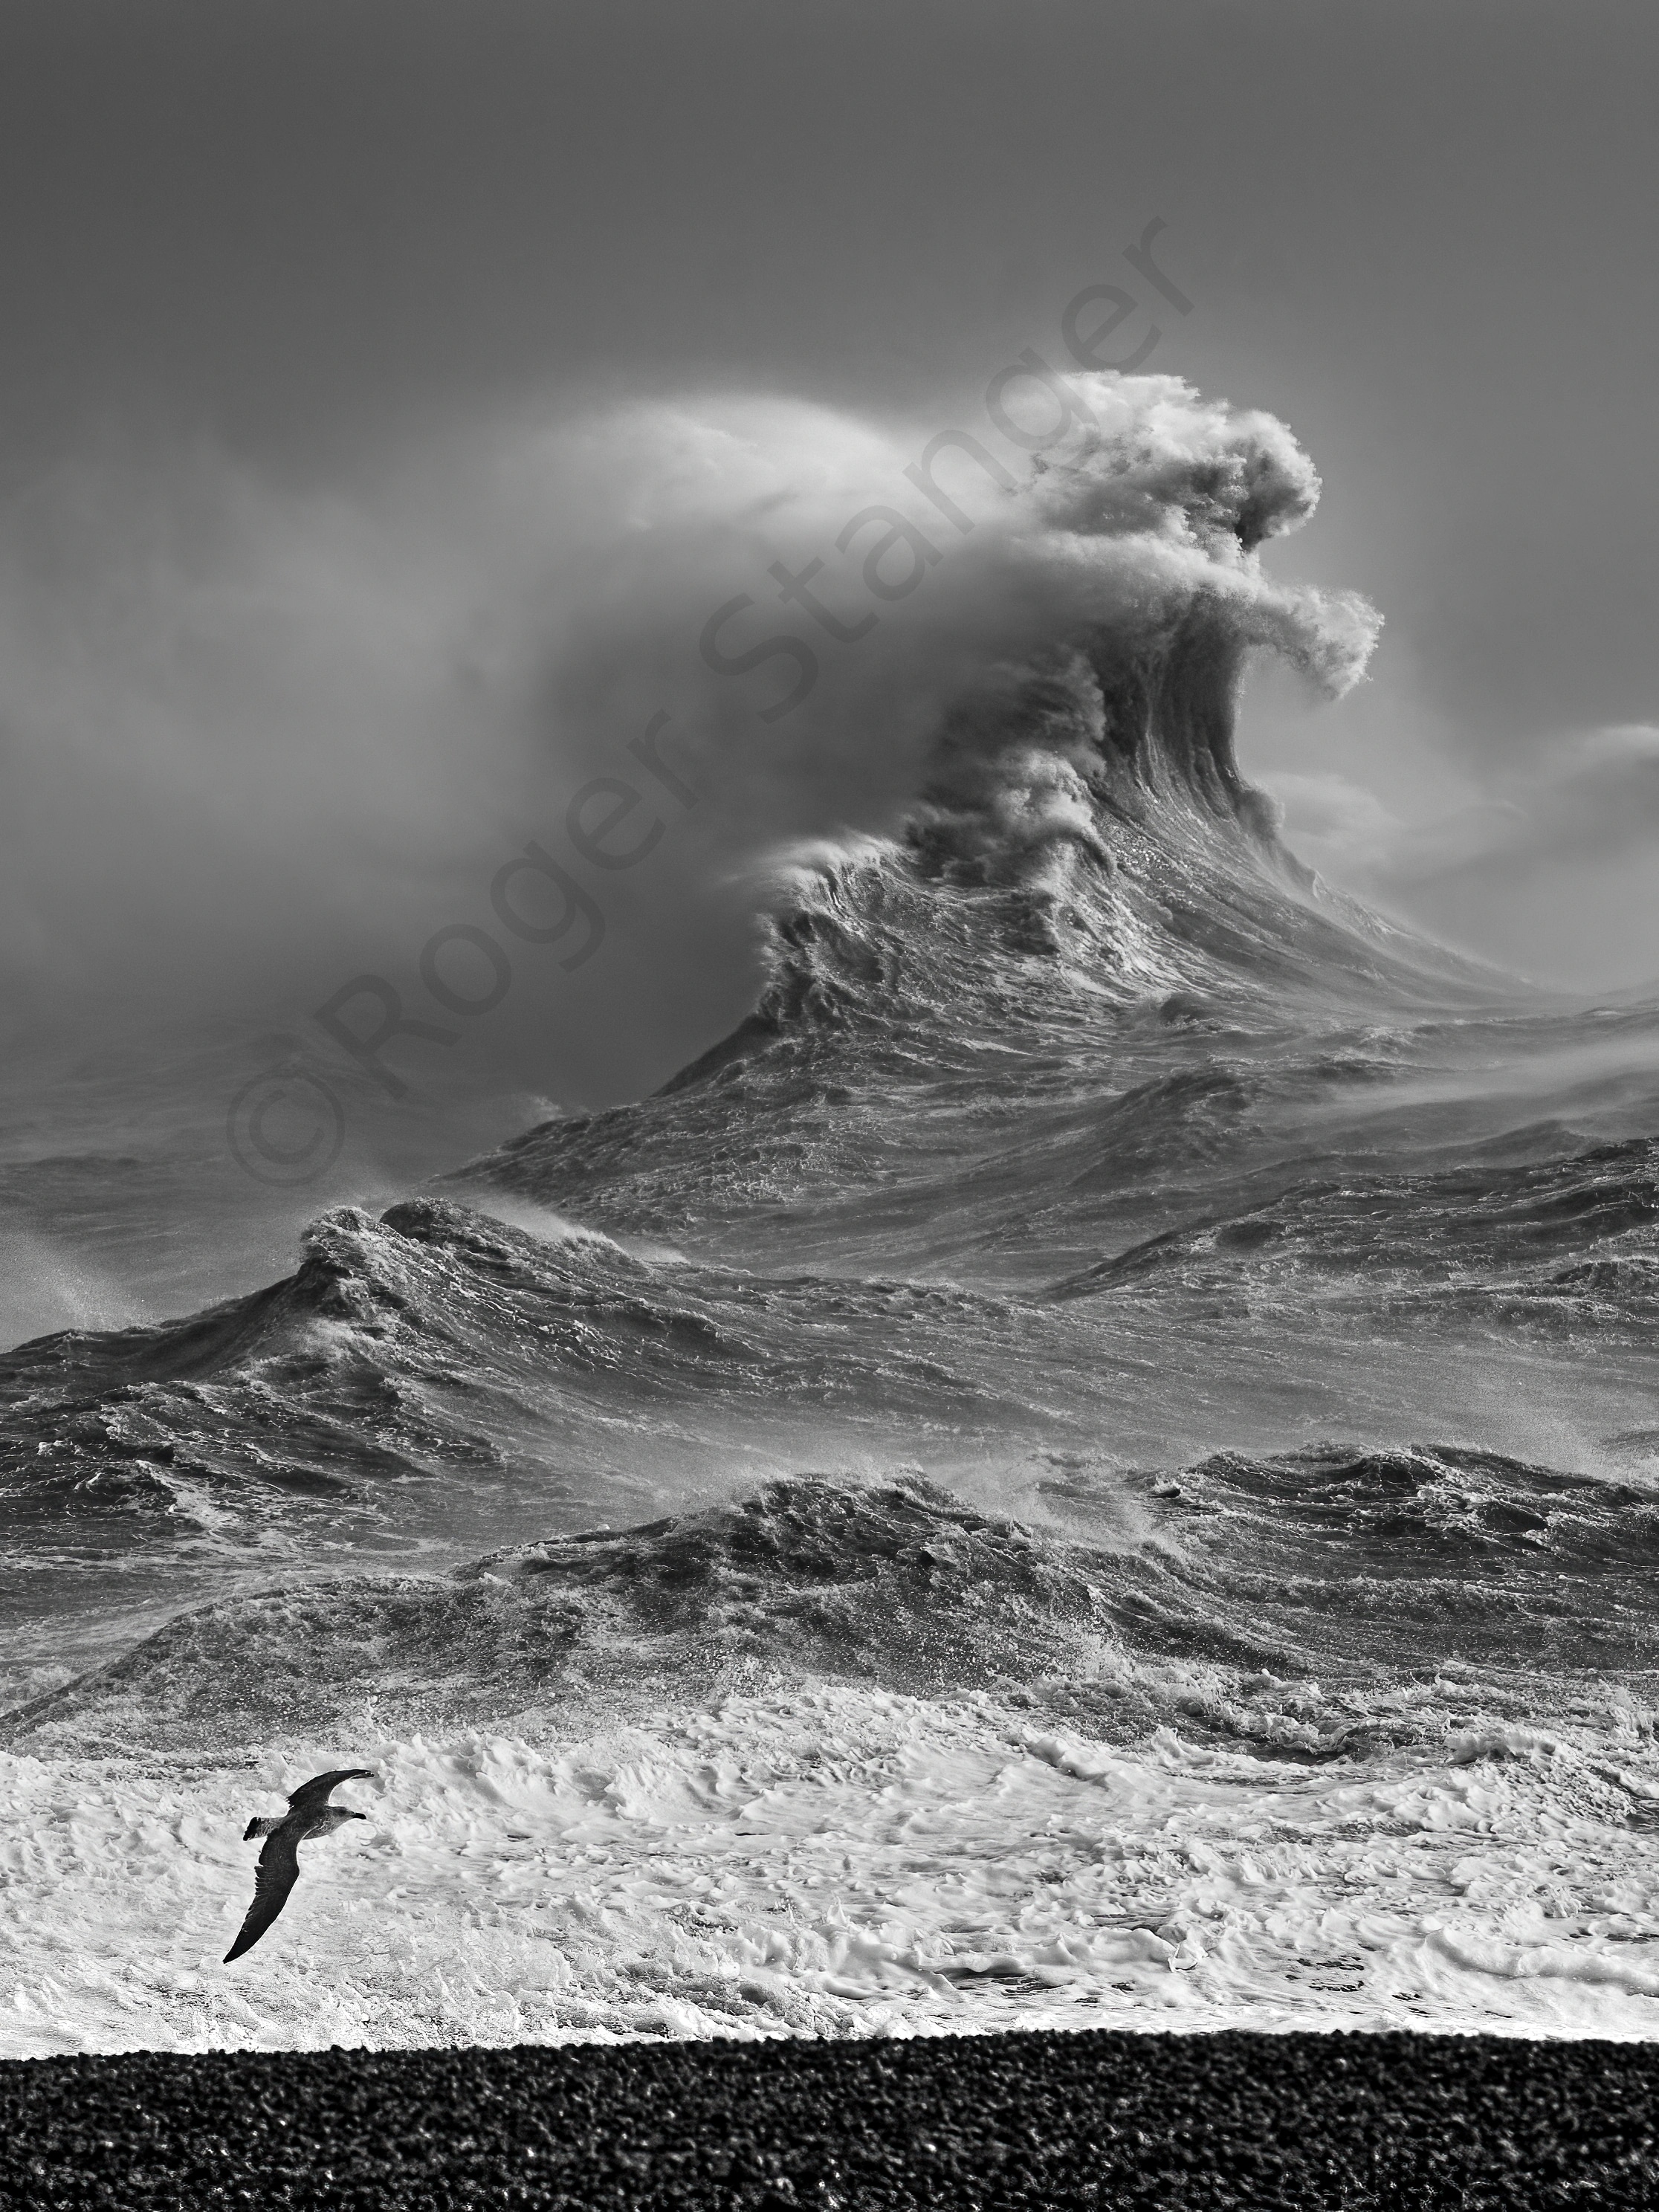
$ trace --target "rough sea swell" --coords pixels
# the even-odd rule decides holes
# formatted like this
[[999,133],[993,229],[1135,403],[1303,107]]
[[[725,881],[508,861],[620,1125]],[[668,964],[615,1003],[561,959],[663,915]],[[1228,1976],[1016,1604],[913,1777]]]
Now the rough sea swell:
[[[1321,886],[1286,853],[1232,757],[1232,705],[1245,655],[1267,646],[1336,688],[1358,672],[1375,624],[1358,606],[1271,585],[1255,549],[1311,507],[1313,477],[1281,428],[1128,379],[1097,393],[1105,427],[1036,477],[985,569],[1024,600],[1011,649],[949,702],[906,832],[797,855],[770,921],[771,981],[751,1017],[650,1100],[545,1126],[380,1217],[348,1207],[317,1223],[291,1279],[169,1327],[40,1339],[3,1360],[8,1788],[23,1818],[0,1849],[0,2038],[8,2050],[1082,2021],[1484,2024],[1648,2035],[1659,2018],[1651,1838],[1659,1817],[1651,1577],[1659,1522],[1653,1322],[1659,1299],[1659,1009],[1558,1003],[1411,939]],[[230,1977],[207,1966],[242,1907],[247,1793],[349,1756],[385,1778],[370,1824],[320,1850],[279,1932]]]

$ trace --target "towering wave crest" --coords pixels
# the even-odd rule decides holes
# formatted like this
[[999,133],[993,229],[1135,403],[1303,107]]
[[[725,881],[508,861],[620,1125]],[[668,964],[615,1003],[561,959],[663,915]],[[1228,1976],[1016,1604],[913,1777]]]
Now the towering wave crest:
[[[738,466],[728,456],[600,562],[587,624],[561,665],[564,694],[603,723],[643,666],[662,667],[660,643],[724,587],[748,582],[757,550],[774,550],[773,574],[792,574],[844,539],[845,556],[818,587],[849,617],[839,654],[806,623],[815,675],[775,722],[760,670],[736,698],[728,680],[698,672],[682,721],[727,828],[763,837],[768,827],[890,829],[921,799],[945,845],[1010,864],[1055,837],[1090,839],[1100,799],[1139,819],[1161,799],[1269,832],[1270,811],[1242,779],[1233,752],[1233,709],[1245,660],[1256,649],[1279,654],[1332,697],[1359,680],[1381,623],[1362,598],[1279,584],[1262,567],[1261,546],[1305,522],[1318,501],[1319,478],[1287,429],[1268,415],[1206,400],[1178,378],[1086,375],[1068,380],[1069,434],[1013,471],[972,441],[935,440],[927,467],[906,467],[903,437],[821,416],[746,425]],[[647,446],[704,452],[716,425],[733,441],[732,410],[713,410],[696,427],[647,416],[631,433]],[[867,559],[848,511],[865,530],[883,520],[890,535]]]
[[[701,772],[737,822],[793,776],[842,806],[844,830],[775,845],[758,879],[767,979],[751,1014],[665,1086],[668,1108],[550,1125],[511,1144],[481,1171],[499,1186],[580,1194],[597,1151],[613,1200],[617,1169],[686,1188],[705,1175],[714,1128],[736,1193],[782,1192],[780,1163],[810,1145],[818,1192],[836,1167],[852,1185],[872,1155],[925,1148],[939,1083],[977,1076],[991,1108],[1012,1051],[1067,1060],[1079,1085],[1104,1085],[1138,1056],[1134,1025],[1152,1021],[1155,1043],[1185,1025],[1269,1028],[1291,1012],[1320,1020],[1491,1001],[1505,985],[1330,892],[1279,842],[1273,802],[1243,776],[1234,752],[1237,696],[1252,653],[1275,653],[1334,697],[1361,678],[1381,621],[1363,599],[1280,584],[1263,568],[1261,549],[1314,512],[1319,479],[1286,428],[1270,416],[1206,401],[1176,378],[1074,379],[1079,421],[1072,438],[1019,480],[961,486],[963,538],[867,636],[757,754],[754,723],[702,700]],[[800,556],[830,527],[823,500],[773,488],[765,526]],[[718,563],[738,518],[724,508],[678,526]],[[582,696],[599,696],[623,643],[600,629]],[[669,1228],[685,1217],[654,1197],[622,1218]],[[894,1085],[917,1119],[893,1115]]]
[[[779,576],[812,566],[849,502],[888,522],[914,564],[837,658],[817,641],[821,678],[774,724],[754,674],[743,701],[702,674],[681,697],[683,740],[715,804],[702,822],[720,862],[751,872],[762,902],[771,984],[739,1032],[673,1079],[680,1091],[801,1025],[870,1017],[886,1030],[931,1011],[929,1052],[945,1061],[976,1025],[1028,1007],[1026,1027],[1185,993],[1260,1001],[1285,989],[1376,998],[1490,995],[1499,985],[1328,891],[1280,843],[1274,804],[1244,777],[1234,750],[1237,698],[1252,654],[1276,654],[1333,698],[1361,679],[1382,619],[1360,596],[1279,583],[1263,568],[1262,547],[1308,520],[1320,495],[1317,474],[1285,427],[1268,415],[1207,400],[1175,377],[1081,376],[1068,380],[1073,429],[1018,477],[985,453],[955,453],[948,494],[927,471],[908,472],[939,492],[946,517],[885,503],[904,477],[902,441],[832,422],[793,422],[788,462],[751,440],[739,469],[652,523],[623,565],[631,599],[607,571],[588,630],[562,665],[562,684],[599,726],[615,723],[639,665],[661,664],[654,644],[714,592],[741,581],[763,542]],[[1044,976],[1013,969],[1025,955],[1078,957]],[[796,448],[830,455],[813,477]]]
[[1268,805],[1243,781],[1233,750],[1234,712],[1245,662],[1254,649],[1275,652],[1334,698],[1360,679],[1382,622],[1363,599],[1278,586],[1261,569],[1263,541],[1300,527],[1317,506],[1319,478],[1285,428],[1268,416],[1208,404],[1176,379],[1091,380],[1094,416],[1074,451],[1044,465],[1022,498],[1030,515],[1015,526],[1016,561],[1031,562],[1031,588],[1053,617],[1052,635],[1035,642],[1026,662],[997,668],[949,709],[927,794],[943,817],[978,819],[982,832],[960,842],[994,863],[1040,846],[1047,835],[1097,837],[1094,806],[1103,801],[1143,821],[1158,798],[1182,801],[1268,835]]

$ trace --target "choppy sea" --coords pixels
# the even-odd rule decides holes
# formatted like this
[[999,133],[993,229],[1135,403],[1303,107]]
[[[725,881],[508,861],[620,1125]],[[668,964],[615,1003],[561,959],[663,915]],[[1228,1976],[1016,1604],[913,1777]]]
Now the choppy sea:
[[[1425,945],[1321,886],[1244,803],[1227,748],[1237,656],[1177,638],[1126,737],[1122,689],[1095,685],[1093,754],[1069,738],[1064,818],[1033,816],[1030,726],[1005,701],[1011,735],[898,838],[803,863],[770,920],[770,981],[744,1025],[648,1100],[538,1123],[454,1169],[344,1204],[220,1225],[184,1139],[130,1132],[118,1078],[81,1083],[74,1113],[9,1121],[0,1179],[19,1342],[0,1361],[0,2053],[1073,2027],[1406,2027],[1641,2037],[1659,2028],[1659,1792],[1653,1570],[1659,1547],[1659,1001],[1552,997]],[[341,1795],[369,1817],[307,1847],[289,1910],[234,1972],[219,1964],[251,1891],[245,1820],[321,1767],[373,1767]]]

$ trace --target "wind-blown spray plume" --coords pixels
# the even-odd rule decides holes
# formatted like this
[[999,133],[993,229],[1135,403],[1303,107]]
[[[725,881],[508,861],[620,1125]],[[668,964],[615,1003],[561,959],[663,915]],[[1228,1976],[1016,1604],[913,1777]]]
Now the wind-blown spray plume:
[[[1245,659],[1256,647],[1279,653],[1334,696],[1361,675],[1380,620],[1361,599],[1279,585],[1263,571],[1259,548],[1313,512],[1318,478],[1287,431],[1271,417],[1206,402],[1176,378],[1074,379],[1075,428],[1052,454],[1000,459],[977,440],[928,442],[926,468],[913,459],[924,441],[804,410],[765,419],[766,438],[738,441],[735,402],[714,412],[738,450],[720,470],[659,465],[683,500],[615,544],[574,646],[558,663],[558,694],[578,721],[621,731],[668,686],[678,724],[720,805],[710,811],[732,848],[763,846],[769,836],[890,829],[939,776],[941,749],[970,784],[975,759],[1052,757],[1042,779],[1065,788],[1067,766],[1237,811],[1251,807],[1231,753],[1231,708]],[[714,673],[684,651],[717,603],[736,610],[706,647]],[[651,416],[635,434],[703,451],[689,424]],[[754,587],[770,575],[783,587],[759,602]],[[754,662],[735,683],[725,670],[746,657]],[[1039,686],[1026,713],[1021,678]]]
[[641,868],[605,877],[605,969],[514,993],[467,1040],[472,1054],[562,1095],[618,1081],[616,1036],[662,1027],[670,1053],[726,1022],[746,988],[742,923],[777,856],[805,841],[892,835],[922,806],[962,848],[1091,836],[1090,790],[1135,811],[1160,797],[1268,831],[1269,816],[1233,762],[1231,705],[1249,652],[1276,651],[1333,692],[1358,676],[1376,624],[1362,602],[1277,585],[1258,549],[1312,511],[1317,479],[1282,425],[1204,400],[1176,379],[1085,376],[1066,384],[1069,434],[1042,454],[751,395],[629,408],[551,425],[520,421],[408,454],[351,499],[280,492],[207,455],[167,471],[85,471],[40,486],[0,532],[6,652],[0,695],[17,799],[0,832],[13,1004],[130,1024],[215,1012],[298,1023],[355,972],[410,975],[434,927],[489,919],[489,884],[529,836],[556,840],[572,791],[627,766],[641,729],[666,714],[666,745],[706,794]]

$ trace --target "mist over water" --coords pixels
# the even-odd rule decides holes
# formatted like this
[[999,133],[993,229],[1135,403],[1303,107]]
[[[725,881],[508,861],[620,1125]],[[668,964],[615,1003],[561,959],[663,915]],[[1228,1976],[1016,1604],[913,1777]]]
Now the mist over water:
[[[11,707],[43,820],[76,748],[138,742],[147,792],[181,791],[173,867],[126,854],[118,787],[94,800],[82,882],[47,880],[17,831],[13,891],[46,918],[20,969],[48,1065],[51,994],[108,953],[125,1019],[194,1040],[139,1096],[118,1048],[53,1079],[80,1120],[60,1142],[20,1081],[7,1143],[21,1249],[82,1188],[92,1242],[213,1289],[170,1312],[117,1310],[129,1287],[34,1260],[59,1325],[0,1359],[7,1524],[4,1761],[34,1804],[72,1787],[82,1808],[40,1864],[56,1917],[4,1923],[21,1978],[15,2047],[896,2029],[1097,2019],[1652,2031],[1653,1628],[1659,1006],[1547,995],[1373,915],[1298,860],[1234,753],[1235,710],[1251,656],[1273,654],[1328,696],[1360,680],[1379,618],[1357,595],[1277,582],[1263,548],[1313,513],[1318,479],[1285,427],[1161,377],[1029,379],[1002,446],[926,449],[934,431],[731,397],[501,432],[380,486],[362,513],[276,511],[209,471],[205,521],[149,526],[129,639],[96,573],[22,616]],[[453,1048],[406,1033],[338,1073],[353,1139],[315,1198],[270,1186],[214,1249],[205,1222],[235,1164],[199,1167],[264,1035],[314,1052],[314,1007],[366,972],[416,1007],[422,946],[455,925],[513,933],[514,988]],[[183,1791],[288,1776],[346,1746],[382,1771],[390,1815],[311,1909],[340,1972],[307,2012],[262,1951],[231,1993],[202,1978],[241,1872]],[[212,715],[271,640],[267,708],[292,716],[294,748],[221,741]],[[135,1832],[150,1888],[151,1986],[104,1923],[118,1849]],[[52,648],[82,667],[86,716],[61,757],[44,739]],[[184,1822],[211,1873],[187,1913],[144,1824]],[[494,896],[532,840],[562,909]],[[236,896],[207,942],[228,848],[205,834],[214,806],[238,824]],[[232,1276],[299,1230],[301,1260]]]

